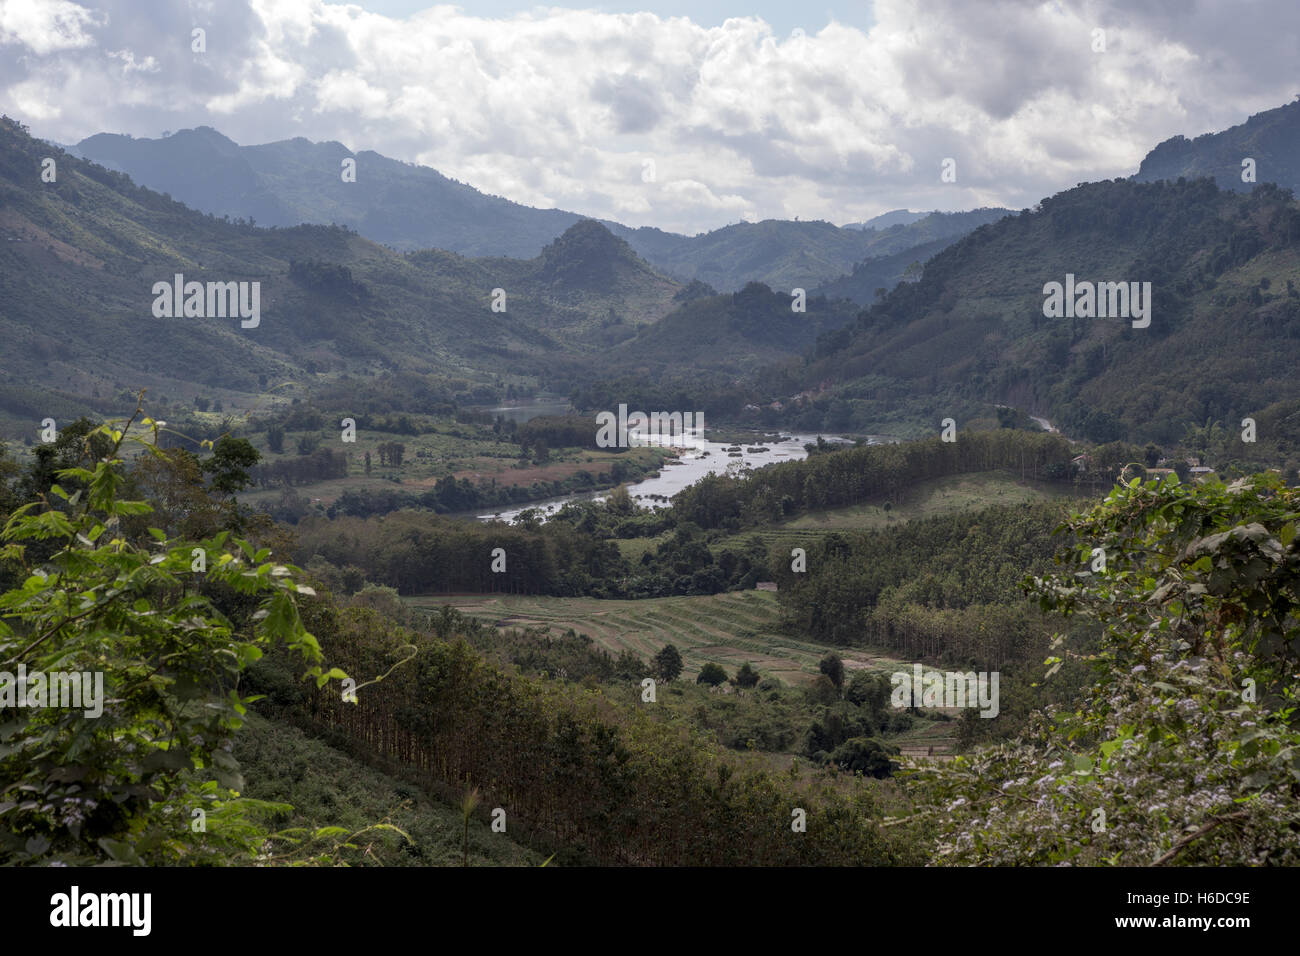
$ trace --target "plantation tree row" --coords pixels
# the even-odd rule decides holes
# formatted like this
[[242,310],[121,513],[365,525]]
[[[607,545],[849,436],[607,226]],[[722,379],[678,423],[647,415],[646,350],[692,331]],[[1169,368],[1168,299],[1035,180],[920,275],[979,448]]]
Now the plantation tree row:
[[[439,620],[439,636],[400,629],[369,609],[317,606],[308,617],[311,628],[331,650],[330,661],[357,678],[356,703],[345,702],[337,686],[303,691],[287,670],[262,669],[263,690],[291,716],[366,760],[413,775],[425,788],[451,798],[478,787],[484,808],[505,808],[511,838],[580,848],[587,860],[602,864],[699,865],[863,865],[920,861],[916,849],[881,830],[879,813],[864,786],[836,787],[829,778],[774,774],[724,752],[700,736],[614,704],[602,694],[504,673],[484,661],[455,632],[472,625],[453,614]],[[797,832],[793,824],[803,816],[807,832]]]
[[254,481],[262,487],[289,486],[347,477],[349,472],[349,457],[347,453],[318,447],[310,454],[254,466],[250,473]]
[[958,432],[955,441],[947,442],[938,437],[918,442],[860,447],[763,468],[744,478],[710,475],[677,495],[673,500],[679,520],[694,522],[703,528],[734,527],[762,523],[805,510],[847,506],[874,498],[895,496],[917,482],[957,474],[998,469],[1019,469],[1026,478],[1062,480],[1071,477],[1071,446],[1062,437],[1009,429]]
[[[814,639],[835,644],[871,644],[930,659],[949,649],[960,658],[975,653],[1000,660],[1024,644],[1025,627],[1040,635],[1043,626],[1015,612],[1016,625],[992,620],[993,607],[1010,609],[1026,604],[1020,585],[1026,573],[1046,570],[1062,540],[1053,538],[1053,530],[1067,518],[1067,508],[1051,502],[1024,506],[996,506],[975,512],[931,517],[884,530],[827,535],[809,542],[806,548],[806,571],[793,570],[789,554],[774,550],[769,559],[780,587],[779,598],[789,627]],[[945,618],[931,614],[903,616],[907,609],[960,610],[972,607],[982,610],[966,617],[972,629],[929,626]]]
[[337,566],[358,565],[370,579],[409,594],[459,591],[571,595],[584,594],[593,579],[598,579],[609,569],[624,565],[614,542],[600,541],[565,524],[546,525],[539,529],[450,519],[424,512],[400,511],[379,519],[306,517],[297,527],[298,555],[304,564],[318,556]]

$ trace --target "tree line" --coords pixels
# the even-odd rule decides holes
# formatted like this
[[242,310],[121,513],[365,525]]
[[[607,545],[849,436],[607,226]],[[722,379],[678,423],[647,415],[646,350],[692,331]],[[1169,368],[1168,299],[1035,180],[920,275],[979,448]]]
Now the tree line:
[[322,447],[318,447],[309,454],[255,465],[250,472],[252,478],[261,487],[292,486],[325,480],[347,477],[349,472],[349,455],[345,452],[332,450]]
[[1016,469],[1026,478],[1066,480],[1072,476],[1071,445],[1060,436],[1009,429],[958,432],[954,442],[937,437],[917,442],[863,446],[762,468],[747,476],[710,475],[675,496],[674,509],[680,520],[693,522],[703,528],[736,528],[766,523],[807,510],[847,506],[882,497],[893,498],[917,482],[955,474],[998,469]]
[[[370,609],[321,607],[309,617],[311,629],[330,650],[330,661],[361,681],[354,703],[345,703],[337,688],[304,689],[277,660],[259,667],[256,689],[269,694],[267,704],[364,760],[401,771],[432,792],[454,800],[473,786],[482,792],[484,807],[503,807],[513,839],[569,848],[563,861],[612,865],[879,865],[920,862],[913,845],[880,828],[880,812],[865,785],[837,786],[829,778],[772,773],[754,759],[727,754],[695,731],[652,719],[574,685],[522,678],[494,668],[456,636],[468,622],[448,614],[434,633],[420,634],[396,627]],[[383,674],[382,682],[365,686],[364,681]]]

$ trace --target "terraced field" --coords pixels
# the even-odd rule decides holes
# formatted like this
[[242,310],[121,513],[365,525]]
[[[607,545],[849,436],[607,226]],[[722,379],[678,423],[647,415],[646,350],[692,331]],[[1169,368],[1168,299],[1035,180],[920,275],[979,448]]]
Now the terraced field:
[[[762,674],[796,686],[807,684],[818,672],[817,663],[829,648],[791,638],[778,630],[779,608],[774,593],[756,590],[713,595],[631,600],[607,600],[509,595],[445,595],[415,596],[404,599],[415,608],[435,610],[447,603],[486,623],[503,628],[546,627],[559,634],[571,628],[615,654],[626,648],[647,659],[669,642],[683,654],[683,679],[691,683],[705,662],[716,662],[732,674],[747,661]],[[952,753],[956,723],[919,718],[913,729],[892,740],[908,756],[946,758]],[[859,649],[835,649],[848,669],[909,670],[911,663]]]
[[[500,627],[548,627],[559,633],[571,628],[615,654],[626,648],[647,659],[670,642],[682,652],[686,678],[693,679],[705,662],[718,662],[731,675],[746,661],[759,671],[792,684],[804,684],[817,674],[817,663],[828,648],[794,639],[778,632],[779,609],[773,593],[758,590],[711,595],[628,600],[501,595],[407,597],[413,607],[433,609],[448,603],[481,620]],[[847,668],[893,668],[900,662],[858,650],[840,650]]]
[[946,721],[934,720],[923,718],[917,719],[912,729],[889,739],[890,743],[900,748],[902,756],[910,759],[931,758],[942,760],[951,759],[955,748],[957,731],[956,719],[960,714],[955,708],[944,711],[953,719]]

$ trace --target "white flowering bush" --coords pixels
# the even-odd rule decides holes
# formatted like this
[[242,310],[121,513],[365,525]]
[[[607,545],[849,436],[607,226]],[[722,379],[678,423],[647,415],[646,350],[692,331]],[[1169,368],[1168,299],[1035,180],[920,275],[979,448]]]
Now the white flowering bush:
[[[1106,628],[1101,652],[1090,656],[1097,678],[1074,709],[1057,708],[1036,716],[1016,741],[960,756],[947,764],[919,763],[906,770],[920,805],[910,821],[931,838],[936,863],[957,865],[1292,865],[1300,863],[1300,743],[1296,708],[1300,586],[1300,494],[1268,474],[1226,485],[1134,482],[1116,487],[1103,504],[1063,525],[1077,545],[1058,557],[1061,573],[1025,581],[1047,611],[1090,616]],[[1058,636],[1046,664],[1048,680],[1075,651]],[[1094,548],[1105,549],[1105,572],[1093,572]]]

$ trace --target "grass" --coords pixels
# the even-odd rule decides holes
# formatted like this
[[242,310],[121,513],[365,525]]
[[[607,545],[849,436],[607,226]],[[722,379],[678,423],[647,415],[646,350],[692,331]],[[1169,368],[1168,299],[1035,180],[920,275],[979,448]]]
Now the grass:
[[[542,627],[561,633],[571,628],[616,655],[626,648],[646,659],[670,642],[683,654],[683,678],[692,682],[705,662],[719,663],[731,676],[746,662],[761,672],[791,684],[805,684],[817,674],[817,663],[831,648],[789,637],[779,631],[779,608],[774,593],[756,590],[712,595],[623,600],[515,595],[437,596],[405,598],[412,607],[434,609],[448,603],[486,623],[505,628]],[[848,668],[892,666],[899,662],[858,649],[838,649]]]
[[955,747],[958,729],[957,709],[946,711],[951,720],[940,720],[922,716],[913,718],[912,728],[889,738],[889,743],[899,747],[902,755],[909,758],[930,757],[949,759]]
[[625,539],[616,539],[615,542],[622,556],[630,562],[639,562],[645,553],[654,551],[663,543],[671,539],[672,535],[668,532],[654,537],[649,537]]

